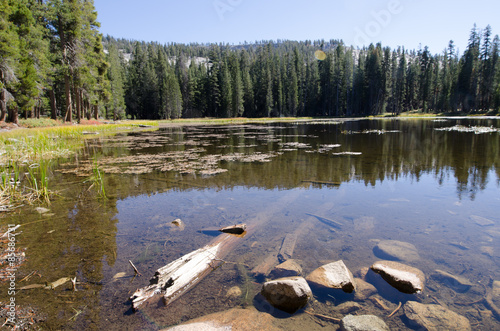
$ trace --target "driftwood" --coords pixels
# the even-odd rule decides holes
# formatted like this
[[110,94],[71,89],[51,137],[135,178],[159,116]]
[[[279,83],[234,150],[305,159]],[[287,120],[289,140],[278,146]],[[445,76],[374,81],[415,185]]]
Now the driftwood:
[[165,305],[169,304],[194,286],[223,262],[222,258],[228,253],[239,238],[239,237],[228,234],[222,234],[216,238],[213,242],[199,249],[187,254],[176,260],[157,270],[149,285],[140,289],[136,290],[130,298],[134,310],[137,310],[143,303],[156,296],[162,296]]
[[342,224],[336,221],[314,214],[307,213],[305,214],[316,218],[321,222],[330,226],[341,229],[340,228],[342,227]]
[[221,228],[222,229],[219,229],[220,232],[234,234],[243,234],[245,231],[247,227],[246,224],[237,224],[239,225],[235,225]]
[[292,258],[294,249],[295,247],[297,236],[296,234],[287,234],[283,240],[280,250],[277,256],[279,262],[282,263]]

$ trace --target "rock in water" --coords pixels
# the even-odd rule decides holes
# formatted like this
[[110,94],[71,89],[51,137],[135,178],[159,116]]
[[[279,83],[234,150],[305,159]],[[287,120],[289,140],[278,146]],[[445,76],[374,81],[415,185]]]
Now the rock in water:
[[259,311],[252,307],[245,308],[247,309],[235,308],[226,311],[220,312],[196,318],[178,326],[162,330],[164,331],[196,331],[225,330],[230,330],[251,331],[255,330],[278,331],[283,330],[275,325],[276,319],[271,315],[267,313]]
[[340,324],[341,330],[346,331],[388,331],[390,330],[384,321],[378,317],[373,315],[361,315],[357,316],[351,315],[347,315],[341,320]]
[[295,276],[300,276],[302,273],[302,268],[295,260],[291,259],[280,264],[273,269],[270,275],[274,278],[290,277]]
[[347,293],[352,293],[355,289],[355,282],[352,275],[351,271],[347,268],[342,260],[327,264],[320,267],[315,270],[310,274],[306,277],[307,281],[316,286],[329,288],[336,289],[341,289]]
[[491,226],[495,224],[496,223],[491,220],[480,216],[475,215],[471,215],[470,217],[476,224],[481,226],[483,227],[487,226]]
[[420,259],[418,252],[415,246],[409,243],[395,240],[383,240],[378,243],[374,248],[374,253],[381,258],[389,260],[404,261],[411,262]]
[[261,293],[267,300],[270,304],[279,309],[292,314],[293,313],[307,305],[310,298],[312,298],[312,291],[304,278],[300,277],[288,277],[271,281],[264,283],[262,288]]
[[432,277],[444,285],[455,290],[456,292],[463,293],[468,291],[473,284],[467,279],[463,277],[453,275],[447,272],[440,270],[436,270]]
[[467,318],[456,313],[439,305],[429,304],[423,304],[413,301],[408,301],[403,308],[405,314],[411,325],[418,328],[422,328],[426,330],[471,330],[470,324]]
[[401,292],[411,294],[420,292],[423,290],[425,281],[425,274],[420,270],[397,262],[389,261],[378,261],[370,267],[374,272],[380,274],[385,281]]
[[371,284],[361,279],[357,278],[355,278],[356,285],[355,300],[358,301],[363,301],[374,294],[377,293],[377,289]]
[[42,214],[50,212],[50,210],[46,208],[42,207],[38,207],[34,209],[39,213]]

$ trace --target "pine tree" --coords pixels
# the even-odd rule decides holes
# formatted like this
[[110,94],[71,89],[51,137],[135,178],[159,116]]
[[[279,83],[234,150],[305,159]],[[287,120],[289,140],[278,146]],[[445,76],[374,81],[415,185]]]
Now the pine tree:
[[110,84],[110,92],[111,96],[109,101],[107,107],[110,113],[107,117],[110,117],[114,120],[122,119],[125,114],[124,82],[123,60],[120,55],[115,45],[111,44],[108,48],[108,61],[110,66],[107,73]]

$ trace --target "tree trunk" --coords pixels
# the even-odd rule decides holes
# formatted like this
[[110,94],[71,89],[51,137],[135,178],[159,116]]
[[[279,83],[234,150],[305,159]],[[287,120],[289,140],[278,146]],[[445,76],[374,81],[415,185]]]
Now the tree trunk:
[[55,94],[53,89],[50,89],[49,92],[50,103],[51,111],[51,118],[54,120],[58,119],[57,118],[57,111]]
[[18,115],[18,108],[16,105],[15,107],[11,107],[8,112],[8,118],[9,122],[13,123],[17,125],[19,124]]
[[98,119],[98,105],[95,105],[93,106],[94,110],[94,117],[97,121]]
[[6,93],[5,89],[2,88],[0,91],[0,121],[5,121],[7,113],[6,100]]
[[73,122],[72,121],[72,103],[71,92],[70,79],[68,75],[65,75],[65,90],[66,102],[66,106],[65,121]]
[[74,90],[75,99],[76,111],[76,119],[79,124],[81,120],[81,100],[80,89],[75,87]]

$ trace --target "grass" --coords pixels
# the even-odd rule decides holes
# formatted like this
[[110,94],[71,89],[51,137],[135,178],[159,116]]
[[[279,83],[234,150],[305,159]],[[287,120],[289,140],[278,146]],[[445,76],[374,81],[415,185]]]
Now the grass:
[[97,158],[94,158],[93,165],[93,173],[90,177],[86,182],[88,181],[92,183],[90,187],[89,186],[89,190],[94,187],[96,190],[99,198],[106,198],[106,194],[105,190],[103,177],[100,170],[99,165],[97,161]]

